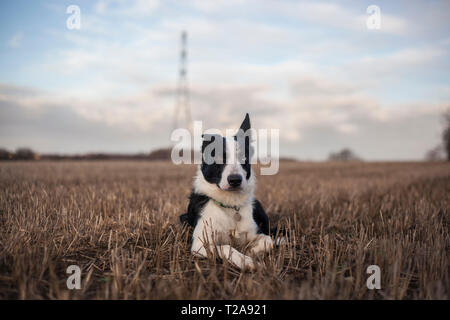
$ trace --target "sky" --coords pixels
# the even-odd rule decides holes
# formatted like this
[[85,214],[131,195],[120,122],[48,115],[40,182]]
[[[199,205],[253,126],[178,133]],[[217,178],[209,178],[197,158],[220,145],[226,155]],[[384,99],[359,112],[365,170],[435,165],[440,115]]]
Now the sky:
[[[192,118],[203,121],[203,128],[237,128],[248,111],[254,129],[280,129],[280,155],[305,160],[325,160],[329,153],[347,147],[366,160],[420,160],[429,149],[439,145],[443,128],[442,113],[450,107],[450,1],[360,1],[188,0],[180,1],[147,0],[49,1],[6,0],[0,2],[0,146],[14,151],[17,147],[29,147],[41,153],[145,152],[170,145],[178,71],[181,30],[188,31],[188,77]],[[380,29],[369,29],[366,22],[372,12],[366,13],[370,4],[380,8]],[[77,5],[80,9],[80,29],[69,29],[67,7]]]

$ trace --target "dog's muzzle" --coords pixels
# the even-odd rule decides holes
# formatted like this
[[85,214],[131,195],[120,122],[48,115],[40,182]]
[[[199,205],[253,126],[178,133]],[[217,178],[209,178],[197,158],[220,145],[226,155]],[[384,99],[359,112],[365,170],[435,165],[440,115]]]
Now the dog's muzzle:
[[242,176],[239,174],[232,174],[227,177],[228,184],[229,184],[231,188],[235,189],[241,186],[242,180]]

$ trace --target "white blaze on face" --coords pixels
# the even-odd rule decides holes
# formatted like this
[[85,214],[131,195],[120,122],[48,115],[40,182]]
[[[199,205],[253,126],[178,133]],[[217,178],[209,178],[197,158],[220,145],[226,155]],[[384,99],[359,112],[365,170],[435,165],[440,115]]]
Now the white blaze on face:
[[241,189],[245,190],[248,183],[246,179],[247,174],[238,160],[238,151],[239,151],[237,142],[232,137],[230,138],[227,137],[225,140],[226,144],[226,164],[222,173],[221,180],[219,184],[219,187],[224,190],[229,190],[230,186],[228,182],[228,176],[237,174],[241,175],[242,181],[241,185]]

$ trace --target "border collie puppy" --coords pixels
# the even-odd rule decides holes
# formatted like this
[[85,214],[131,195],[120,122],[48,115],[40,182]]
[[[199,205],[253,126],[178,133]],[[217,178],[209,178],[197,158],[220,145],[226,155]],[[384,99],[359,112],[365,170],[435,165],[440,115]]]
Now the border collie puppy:
[[251,257],[240,252],[231,246],[235,242],[241,245],[250,245],[250,254],[255,254],[269,250],[273,247],[273,241],[269,234],[269,227],[268,218],[259,201],[254,198],[255,177],[250,164],[251,151],[250,140],[250,122],[249,115],[247,114],[236,135],[227,139],[219,135],[203,135],[202,154],[202,163],[199,167],[194,182],[194,187],[190,197],[190,202],[186,213],[180,216],[180,221],[194,227],[191,251],[193,255],[200,257],[207,257],[208,252],[216,252],[221,259],[225,259],[235,266],[241,269],[255,269],[256,264]]

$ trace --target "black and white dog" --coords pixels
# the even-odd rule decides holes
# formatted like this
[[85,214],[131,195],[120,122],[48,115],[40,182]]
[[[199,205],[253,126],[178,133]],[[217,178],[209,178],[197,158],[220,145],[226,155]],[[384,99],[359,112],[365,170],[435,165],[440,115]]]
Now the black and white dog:
[[[194,227],[191,251],[197,257],[207,257],[208,252],[216,252],[220,258],[228,260],[232,264],[241,269],[254,269],[256,264],[251,257],[240,252],[230,245],[235,242],[242,245],[251,245],[250,254],[255,254],[269,250],[273,247],[274,241],[269,235],[269,223],[268,218],[259,201],[254,198],[255,182],[255,177],[250,164],[251,153],[250,122],[249,115],[247,114],[237,134],[229,139],[218,135],[203,135],[202,154],[202,163],[199,167],[194,182],[194,187],[190,197],[187,213],[180,216],[181,222],[186,223]],[[223,147],[208,150],[213,142]]]

